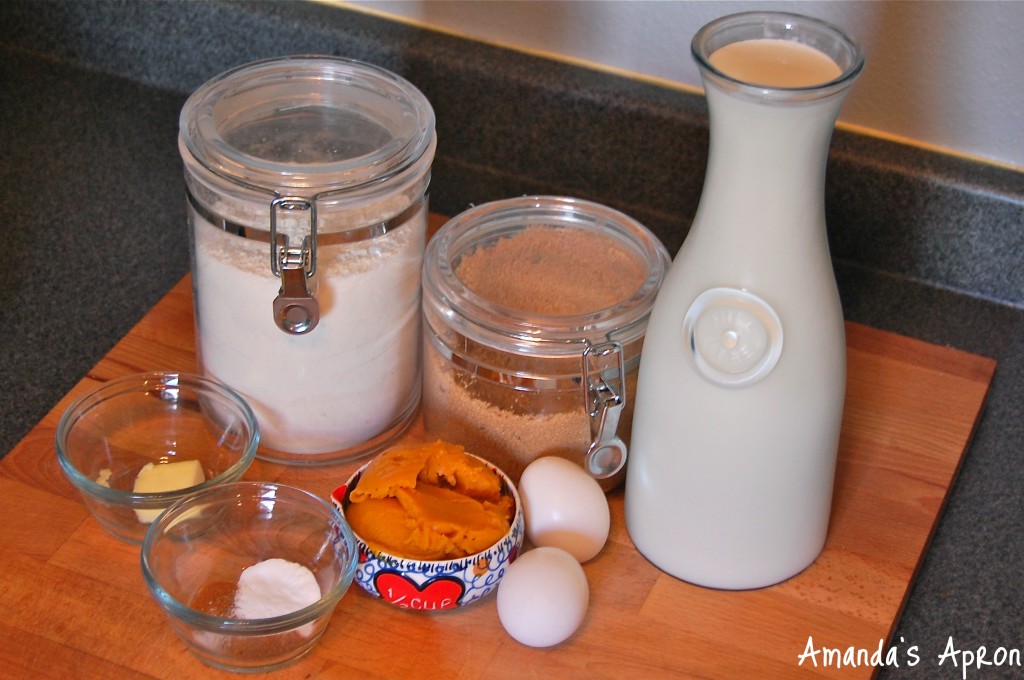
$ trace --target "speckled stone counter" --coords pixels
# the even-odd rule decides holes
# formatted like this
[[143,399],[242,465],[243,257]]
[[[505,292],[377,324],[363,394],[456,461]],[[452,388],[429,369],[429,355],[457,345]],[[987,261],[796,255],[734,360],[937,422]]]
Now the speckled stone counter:
[[[189,268],[183,184],[175,140],[178,112],[189,91],[226,68],[258,58],[299,53],[337,54],[370,61],[400,73],[420,87],[436,107],[439,143],[431,190],[432,209],[451,215],[470,205],[530,192],[586,197],[621,209],[649,225],[673,253],[683,241],[699,197],[706,159],[707,119],[702,97],[550,62],[311,3],[7,1],[0,11],[0,195],[5,213],[0,289],[0,455],[10,449]],[[881,677],[960,677],[963,669],[936,663],[950,636],[961,649],[1024,648],[1024,464],[1024,174],[837,131],[830,156],[827,198],[830,239],[846,315],[851,320],[995,358],[999,364],[986,411],[953,489],[892,644],[919,646],[919,666],[881,669]],[[1024,669],[988,668],[969,677],[1021,677]]]

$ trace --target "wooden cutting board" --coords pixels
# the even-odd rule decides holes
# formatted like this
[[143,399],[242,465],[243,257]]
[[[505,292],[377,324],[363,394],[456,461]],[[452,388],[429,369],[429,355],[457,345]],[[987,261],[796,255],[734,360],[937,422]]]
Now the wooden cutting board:
[[[455,612],[427,614],[395,610],[353,587],[341,602],[320,645],[310,656],[272,676],[276,678],[626,678],[772,678],[806,674],[824,677],[870,677],[877,669],[869,663],[823,667],[799,658],[811,640],[814,648],[888,650],[887,644],[982,409],[996,363],[989,359],[848,323],[848,386],[831,527],[824,554],[803,573],[777,586],[751,592],[723,592],[693,586],[663,574],[637,553],[624,529],[622,491],[611,494],[612,531],[604,552],[584,566],[592,590],[588,617],[573,639],[546,651],[524,647],[507,636],[498,622],[494,597]],[[108,537],[91,517],[57,466],[53,443],[58,418],[72,400],[100,382],[129,373],[151,370],[191,371],[195,368],[191,284],[186,276],[0,463],[0,554],[4,570],[0,595],[0,676],[38,679],[78,677],[200,678],[218,674],[191,657],[148,594],[140,574],[138,549]],[[326,497],[358,464],[300,470],[257,461],[245,477],[293,483]],[[422,438],[422,428],[416,423],[407,437]],[[908,659],[901,648],[898,663]]]

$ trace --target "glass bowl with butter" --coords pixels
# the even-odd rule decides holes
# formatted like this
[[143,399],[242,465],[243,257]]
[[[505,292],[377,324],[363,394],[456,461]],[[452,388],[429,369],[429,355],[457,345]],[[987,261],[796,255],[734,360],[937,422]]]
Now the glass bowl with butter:
[[183,373],[148,372],[110,380],[80,397],[65,410],[56,430],[56,453],[62,470],[81,495],[96,520],[110,534],[128,543],[141,544],[149,527],[168,506],[187,495],[240,479],[254,460],[259,441],[259,429],[255,416],[246,401],[231,389],[205,377]]
[[516,487],[505,472],[456,444],[438,440],[427,443],[412,443],[387,449],[361,468],[331,494],[331,500],[351,525],[360,552],[354,580],[368,593],[397,608],[429,612],[461,608],[494,592],[512,561],[520,554],[525,534],[524,512]]

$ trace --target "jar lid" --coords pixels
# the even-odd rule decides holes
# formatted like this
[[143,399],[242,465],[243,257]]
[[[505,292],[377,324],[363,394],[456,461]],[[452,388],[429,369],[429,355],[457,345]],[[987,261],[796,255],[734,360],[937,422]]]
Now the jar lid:
[[466,337],[494,348],[542,356],[579,356],[586,346],[607,341],[626,343],[643,336],[649,313],[668,266],[669,256],[661,242],[644,226],[620,212],[589,201],[564,197],[530,196],[485,203],[463,213],[445,224],[428,244],[423,275],[424,299]]
[[203,166],[220,177],[249,188],[298,196],[308,196],[336,190],[350,190],[395,176],[416,163],[430,148],[434,135],[434,113],[427,99],[415,86],[395,74],[372,65],[348,59],[328,56],[294,56],[254,62],[228,71],[207,82],[189,97],[180,114],[180,136],[185,148]]

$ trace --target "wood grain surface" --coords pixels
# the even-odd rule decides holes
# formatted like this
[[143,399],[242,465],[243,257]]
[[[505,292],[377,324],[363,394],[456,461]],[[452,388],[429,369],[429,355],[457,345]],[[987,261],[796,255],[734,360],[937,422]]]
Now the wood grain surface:
[[[532,649],[516,643],[501,629],[493,596],[459,611],[428,614],[395,610],[353,586],[340,603],[324,638],[311,655],[271,676],[277,678],[700,678],[870,677],[877,670],[871,665],[817,667],[797,661],[811,637],[817,647],[874,650],[886,646],[983,406],[995,366],[993,360],[848,323],[848,385],[832,519],[827,546],[818,560],[801,574],[775,587],[745,592],[723,592],[693,586],[661,573],[634,550],[624,526],[622,491],[611,493],[612,526],[609,544],[585,569],[591,588],[590,609],[582,627],[569,641],[551,649]],[[0,593],[0,676],[16,678],[196,678],[233,676],[203,666],[180,643],[142,582],[138,548],[117,541],[101,531],[58,468],[53,441],[58,418],[72,400],[100,382],[146,370],[195,370],[191,285],[187,276],[0,462],[0,550],[4,571]],[[256,461],[245,478],[286,481],[326,497],[359,463],[317,468],[292,468]],[[418,422],[406,437],[424,437]]]

